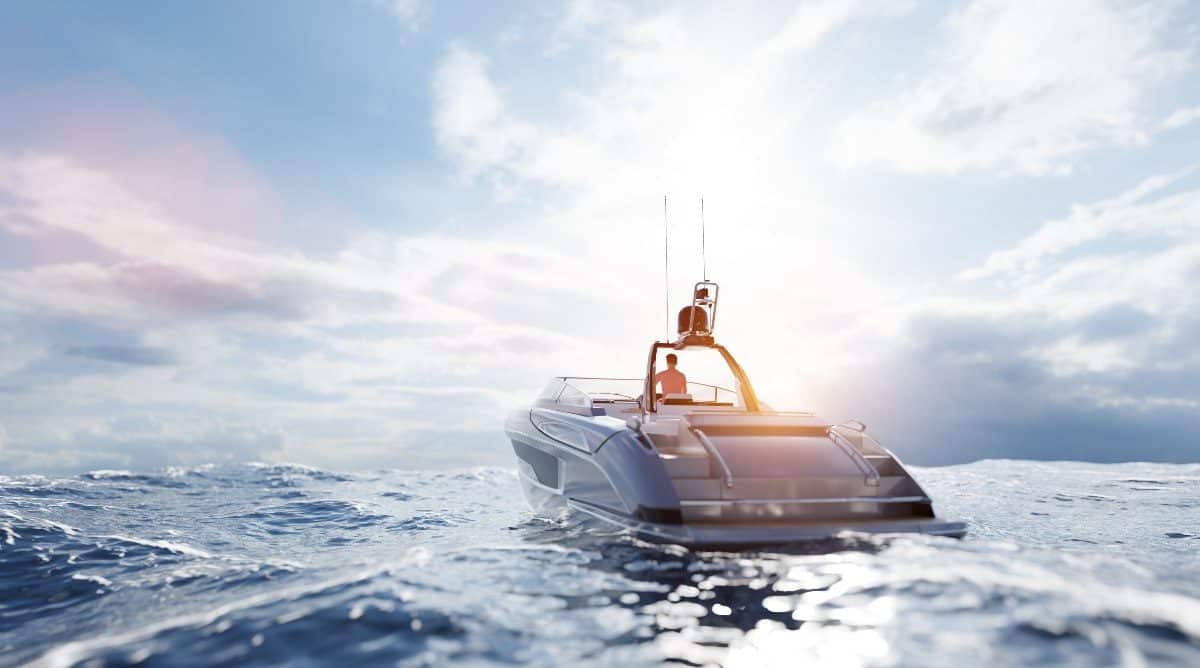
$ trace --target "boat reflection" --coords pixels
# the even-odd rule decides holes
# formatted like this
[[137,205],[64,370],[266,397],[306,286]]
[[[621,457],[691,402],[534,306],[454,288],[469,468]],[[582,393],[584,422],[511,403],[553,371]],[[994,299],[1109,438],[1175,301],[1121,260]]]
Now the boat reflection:
[[824,605],[869,578],[871,556],[887,548],[889,537],[848,534],[830,539],[792,544],[765,550],[731,551],[695,551],[684,547],[643,542],[623,532],[577,522],[533,520],[516,528],[525,542],[554,545],[578,551],[581,566],[615,576],[613,582],[627,581],[626,588],[559,596],[568,608],[617,605],[634,613],[639,622],[627,632],[609,639],[605,646],[652,644],[663,659],[688,665],[793,665],[802,660],[820,661],[821,665],[870,665],[885,661],[890,651],[887,640],[877,627],[890,621],[896,609],[892,597],[856,596],[861,601],[841,601],[833,606]]

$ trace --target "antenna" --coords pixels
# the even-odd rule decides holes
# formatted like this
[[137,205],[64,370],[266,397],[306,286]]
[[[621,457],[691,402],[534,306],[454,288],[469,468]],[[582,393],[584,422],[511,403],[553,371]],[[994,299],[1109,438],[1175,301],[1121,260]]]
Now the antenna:
[[663,199],[664,223],[664,284],[665,308],[666,321],[668,325],[667,338],[669,341],[671,333],[670,323],[671,319],[670,315],[669,282],[669,263],[668,224],[667,201],[667,196],[665,193]]
[[707,281],[706,258],[706,247],[705,226],[704,205],[704,201],[703,197],[700,197],[700,210],[702,234],[702,270],[703,280]]

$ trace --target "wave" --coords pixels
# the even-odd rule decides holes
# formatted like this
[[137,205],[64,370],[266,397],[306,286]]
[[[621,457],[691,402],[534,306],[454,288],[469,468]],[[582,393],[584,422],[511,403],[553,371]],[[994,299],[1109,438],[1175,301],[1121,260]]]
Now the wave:
[[645,543],[571,516],[545,521],[528,514],[511,468],[341,473],[288,464],[217,465],[155,472],[95,471],[76,477],[0,476],[0,665],[292,663],[656,664],[665,660],[694,664],[960,665],[967,662],[1016,665],[1200,664],[1200,564],[1195,559],[1200,510],[1195,491],[1200,469],[1193,466],[1063,464],[997,460],[916,471],[945,514],[969,519],[969,539],[853,536],[770,551],[719,553]]

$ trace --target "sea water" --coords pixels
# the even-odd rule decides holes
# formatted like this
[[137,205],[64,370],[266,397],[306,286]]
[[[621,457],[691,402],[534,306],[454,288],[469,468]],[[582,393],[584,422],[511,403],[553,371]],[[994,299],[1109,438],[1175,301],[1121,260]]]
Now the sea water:
[[1200,665],[1200,465],[1096,464],[989,461],[962,466],[914,469],[941,515],[969,522],[969,538],[855,536],[775,550],[736,553],[706,552],[640,542],[617,531],[599,531],[570,519],[534,520],[523,502],[514,470],[493,468],[445,472],[388,471],[344,474],[296,466],[234,465],[149,473],[98,471],[76,477],[0,476],[0,665],[384,664],[389,665],[643,665],[669,661],[690,665],[945,665]]

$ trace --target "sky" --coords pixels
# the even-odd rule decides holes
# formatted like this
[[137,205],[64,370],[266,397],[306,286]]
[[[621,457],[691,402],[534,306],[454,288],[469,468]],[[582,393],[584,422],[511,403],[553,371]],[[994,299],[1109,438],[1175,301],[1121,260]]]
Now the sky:
[[[1184,1],[815,0],[759,3],[469,2],[417,0],[95,3],[66,2],[9,4],[0,25],[0,472],[46,474],[265,460],[346,469],[512,465],[501,424],[553,375],[640,376],[650,342],[668,333],[664,286],[675,309],[704,270],[722,286],[717,332],[773,407],[812,410],[831,420],[861,419],[908,463],[935,465],[994,458],[1196,462],[1200,451],[1200,5]],[[706,258],[702,261],[699,198],[704,197]]]

